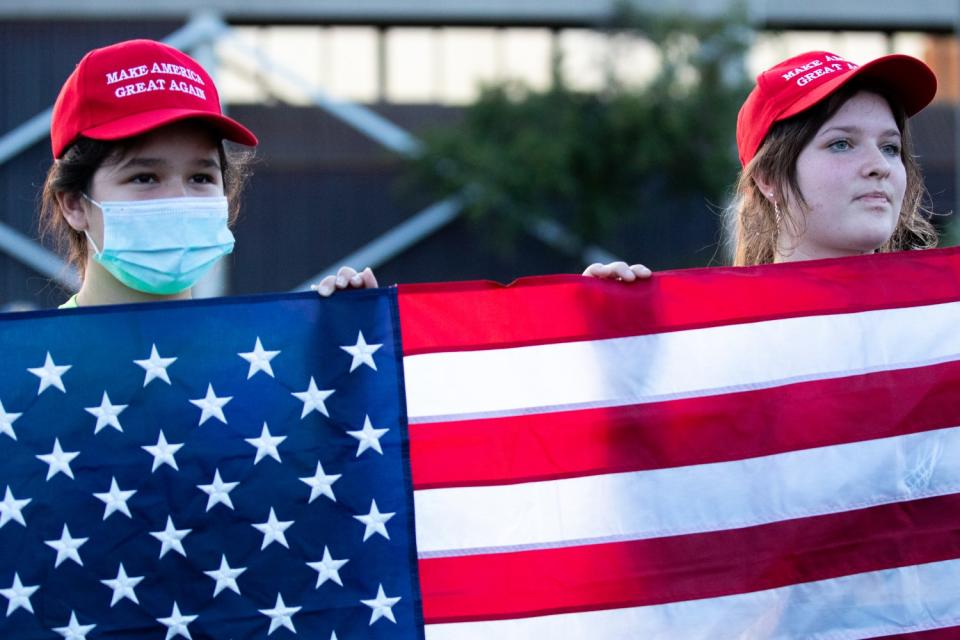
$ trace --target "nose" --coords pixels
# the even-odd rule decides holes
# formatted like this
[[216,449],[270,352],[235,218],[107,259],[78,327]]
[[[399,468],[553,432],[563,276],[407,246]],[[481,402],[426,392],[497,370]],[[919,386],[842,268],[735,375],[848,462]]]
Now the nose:
[[891,173],[891,157],[885,154],[882,149],[874,145],[867,146],[866,156],[863,163],[862,171],[865,176],[873,178],[885,178]]
[[165,182],[162,189],[157,193],[156,197],[161,198],[177,198],[190,196],[189,186],[186,182],[179,180],[170,180]]

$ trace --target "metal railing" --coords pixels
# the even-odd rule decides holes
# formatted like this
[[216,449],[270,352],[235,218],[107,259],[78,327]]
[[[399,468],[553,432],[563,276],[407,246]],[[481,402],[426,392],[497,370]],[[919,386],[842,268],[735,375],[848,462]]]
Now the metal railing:
[[[245,43],[216,13],[202,12],[193,16],[184,26],[165,38],[164,42],[179,49],[191,51],[200,50],[207,67],[211,62],[209,56],[216,56],[217,63],[239,67],[263,79],[274,96],[283,99],[283,92],[297,91],[314,106],[322,109],[359,132],[400,155],[410,157],[419,152],[422,144],[415,136],[365,106],[334,99],[292,70],[274,61],[262,49]],[[363,246],[349,253],[294,289],[303,290],[344,264],[376,268],[455,220],[462,211],[466,198],[460,194],[429,206]],[[60,257],[0,221],[0,249],[44,275],[72,289],[80,285],[77,275]],[[596,245],[582,246],[573,234],[557,223],[541,221],[528,225],[527,231],[546,244],[567,253],[579,253],[584,263],[614,261],[616,257]],[[0,138],[0,165],[44,139],[49,133],[52,109],[47,109]],[[203,294],[216,295],[221,286],[204,286]]]

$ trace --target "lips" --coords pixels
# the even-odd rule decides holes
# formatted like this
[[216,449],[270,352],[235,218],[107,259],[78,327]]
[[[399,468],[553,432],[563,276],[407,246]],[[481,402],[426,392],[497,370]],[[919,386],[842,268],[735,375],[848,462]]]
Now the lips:
[[891,199],[887,193],[882,191],[873,191],[864,193],[862,193],[854,199],[867,202],[875,202],[890,203]]

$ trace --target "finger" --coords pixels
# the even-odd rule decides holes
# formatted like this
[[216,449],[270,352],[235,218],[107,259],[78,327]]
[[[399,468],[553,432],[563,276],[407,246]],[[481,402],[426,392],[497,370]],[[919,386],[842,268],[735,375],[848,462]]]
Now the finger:
[[635,276],[629,269],[625,262],[621,261],[616,261],[601,266],[597,271],[599,277],[612,280],[632,280]]
[[597,277],[597,271],[604,266],[600,263],[591,263],[582,273],[583,276],[592,277]]
[[349,281],[352,288],[376,288],[376,281],[372,273],[368,267],[352,276]]
[[644,265],[640,264],[636,264],[630,266],[631,271],[635,274],[637,278],[643,279],[651,277],[652,272],[649,268]]
[[365,288],[376,288],[379,286],[376,278],[372,270],[367,266],[358,276],[360,277]]
[[347,288],[350,284],[350,279],[356,275],[356,271],[352,268],[348,266],[341,266],[336,275],[335,282],[335,286],[339,289]]
[[615,276],[621,280],[627,282],[631,282],[635,280],[637,276],[630,267],[624,262],[615,262],[610,265],[612,271]]
[[311,289],[315,290],[321,297],[328,297],[334,291],[335,285],[335,276],[326,276],[318,283],[311,285]]
[[598,278],[603,279],[612,279],[616,277],[615,266],[616,263],[611,263],[607,264],[602,264],[593,269],[593,275]]

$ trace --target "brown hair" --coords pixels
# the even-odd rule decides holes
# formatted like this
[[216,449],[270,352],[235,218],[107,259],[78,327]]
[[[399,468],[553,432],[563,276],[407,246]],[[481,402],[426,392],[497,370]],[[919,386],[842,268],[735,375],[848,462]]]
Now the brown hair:
[[[75,267],[82,278],[85,270],[88,250],[86,236],[68,225],[56,195],[64,193],[87,193],[95,172],[105,163],[118,160],[138,144],[139,138],[135,137],[114,141],[102,141],[81,137],[68,148],[60,159],[55,160],[48,171],[41,194],[39,221],[40,237],[51,237],[60,253],[65,255],[67,262]],[[249,175],[252,152],[237,150],[220,140],[218,147],[225,194],[229,202],[230,224],[234,223],[239,213],[240,195]]]
[[784,202],[787,194],[793,195],[802,210],[807,206],[798,184],[796,166],[799,155],[820,129],[847,101],[860,91],[876,93],[888,101],[901,135],[901,158],[906,170],[906,189],[898,221],[891,237],[877,251],[886,252],[935,247],[938,234],[925,215],[929,213],[924,205],[927,195],[919,165],[911,150],[911,138],[904,110],[880,88],[860,81],[853,81],[813,107],[773,126],[754,157],[741,172],[735,186],[734,199],[727,211],[727,224],[732,226],[733,264],[739,266],[771,263],[775,260],[780,225],[789,225],[796,236],[802,230],[803,220],[796,220],[785,208],[778,214],[773,203],[766,198],[755,181],[755,177],[761,176],[774,185],[773,201]]

